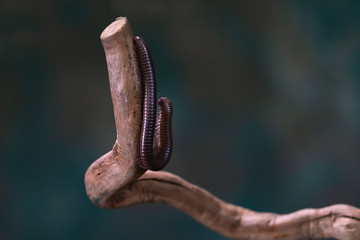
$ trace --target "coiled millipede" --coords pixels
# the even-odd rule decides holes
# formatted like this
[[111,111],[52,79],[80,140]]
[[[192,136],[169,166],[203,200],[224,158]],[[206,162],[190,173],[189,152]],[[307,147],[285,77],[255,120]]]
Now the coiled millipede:
[[[146,43],[142,38],[137,36],[134,40],[135,49],[137,57],[139,69],[139,78],[141,79],[142,93],[142,117],[141,121],[142,125],[141,130],[141,136],[138,156],[139,166],[144,169],[149,169],[155,171],[163,169],[169,161],[171,156],[173,143],[172,138],[172,128],[171,124],[172,116],[172,103],[168,98],[164,97],[160,98],[157,106],[156,101],[156,79],[155,72],[149,48]],[[157,109],[160,110],[156,118]],[[154,129],[157,132],[154,134]],[[155,145],[154,142],[154,136],[155,138]]]
[[[126,18],[119,18],[109,26],[101,33],[101,39],[107,60],[111,92],[117,133],[117,139],[112,149],[90,165],[85,175],[85,184],[87,195],[93,203],[102,208],[119,208],[147,202],[165,203],[189,215],[209,228],[226,237],[234,239],[302,240],[306,239],[335,238],[345,240],[360,240],[360,209],[346,204],[339,204],[317,209],[304,209],[288,214],[281,214],[257,212],[225,202],[200,187],[192,184],[174,174],[162,171],[147,171],[147,169],[158,170],[164,167],[169,160],[172,148],[171,127],[172,110],[170,100],[161,97],[158,103],[159,112],[156,116],[156,89],[155,74],[149,51],[145,43],[139,38],[134,38],[129,24]],[[154,227],[158,227],[158,223],[154,223]]]

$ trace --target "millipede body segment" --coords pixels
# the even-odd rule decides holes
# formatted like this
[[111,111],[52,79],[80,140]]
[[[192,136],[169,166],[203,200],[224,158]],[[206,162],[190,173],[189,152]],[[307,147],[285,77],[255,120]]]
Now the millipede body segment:
[[160,98],[156,104],[156,79],[155,72],[150,52],[145,41],[140,37],[135,37],[134,40],[135,49],[137,56],[142,89],[141,90],[142,94],[141,99],[142,105],[141,134],[139,143],[138,160],[139,166],[144,169],[149,169],[155,171],[163,169],[169,161],[172,153],[173,144],[172,137],[172,103],[168,98],[164,97]]

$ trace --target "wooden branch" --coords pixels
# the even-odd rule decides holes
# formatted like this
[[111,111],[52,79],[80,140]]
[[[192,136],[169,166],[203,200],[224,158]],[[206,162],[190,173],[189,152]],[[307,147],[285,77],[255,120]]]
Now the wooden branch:
[[92,202],[101,208],[118,208],[148,202],[165,203],[189,215],[211,229],[227,237],[235,239],[279,239],[286,240],[315,239],[332,237],[344,240],[360,240],[360,209],[344,204],[340,204],[318,209],[304,209],[288,214],[280,215],[272,213],[260,213],[224,202],[200,187],[196,186],[173,174],[165,172],[157,172],[147,171],[144,175],[144,170],[138,167],[136,156],[140,131],[140,126],[137,120],[140,110],[139,86],[136,72],[137,66],[133,45],[133,38],[130,27],[126,18],[119,18],[105,29],[101,36],[107,60],[117,131],[117,140],[112,150],[93,163],[88,169],[85,175],[85,184],[87,193]]
[[193,185],[181,178],[173,174],[165,172],[156,172],[148,171],[136,181],[127,186],[108,198],[107,202],[100,206],[106,208],[116,208],[149,202],[165,203],[189,215],[209,228],[220,234],[233,239],[258,239],[262,240],[269,239],[286,239],[291,240],[328,238],[331,237],[342,239],[360,239],[360,210],[349,205],[341,204],[319,209],[304,209],[290,214],[280,215],[272,213],[260,213],[227,203],[215,197],[205,190],[197,186]]
[[140,112],[140,90],[141,88],[137,73],[137,62],[134,50],[132,31],[126,18],[119,18],[107,27],[100,36],[105,52],[107,62],[109,77],[117,134],[117,139],[112,150],[90,166],[85,176],[86,191],[92,201],[96,204],[101,205],[105,198],[124,186],[135,180],[142,175],[145,171],[138,166],[136,153],[140,136],[140,125],[138,120]]

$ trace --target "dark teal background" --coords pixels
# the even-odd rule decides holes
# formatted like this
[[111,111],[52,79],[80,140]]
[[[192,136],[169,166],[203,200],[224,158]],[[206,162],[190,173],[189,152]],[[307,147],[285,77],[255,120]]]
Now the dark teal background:
[[111,149],[116,136],[105,58],[99,37],[104,28],[119,16],[127,16],[135,35],[141,35],[148,43],[152,52],[158,79],[158,96],[167,96],[172,100],[174,107],[174,153],[169,165],[165,169],[203,187],[226,201],[259,211],[286,213],[308,207],[322,207],[337,203],[345,203],[360,206],[360,1],[203,1],[77,0],[42,0],[36,1],[16,0],[1,0],[0,5],[0,201],[0,239],[175,239],[225,239],[181,213],[165,205],[149,204],[116,210],[105,210],[95,207],[86,196],[83,180],[86,169],[92,162]]

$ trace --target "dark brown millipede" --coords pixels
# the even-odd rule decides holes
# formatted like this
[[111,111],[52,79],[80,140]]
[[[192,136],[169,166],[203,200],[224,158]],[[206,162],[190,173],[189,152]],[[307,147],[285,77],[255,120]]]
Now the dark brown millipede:
[[162,96],[156,104],[156,80],[155,73],[150,52],[144,40],[138,36],[134,38],[134,42],[138,63],[142,89],[141,88],[142,95],[141,99],[142,105],[141,133],[139,145],[138,162],[140,167],[144,169],[149,169],[155,171],[163,169],[169,161],[172,153],[172,102],[167,98]]

